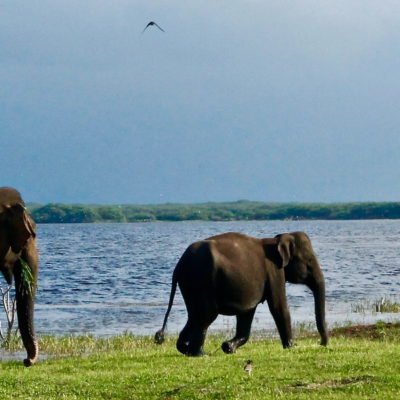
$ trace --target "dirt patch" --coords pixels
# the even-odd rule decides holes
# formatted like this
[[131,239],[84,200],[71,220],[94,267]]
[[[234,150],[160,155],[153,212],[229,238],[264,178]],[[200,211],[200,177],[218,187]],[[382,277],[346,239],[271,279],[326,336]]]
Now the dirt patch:
[[385,323],[384,322],[375,324],[367,325],[354,325],[345,327],[335,328],[330,331],[330,337],[345,337],[356,338],[377,339],[381,339],[389,335],[394,335],[398,332],[400,336],[400,322],[393,323],[389,322]]

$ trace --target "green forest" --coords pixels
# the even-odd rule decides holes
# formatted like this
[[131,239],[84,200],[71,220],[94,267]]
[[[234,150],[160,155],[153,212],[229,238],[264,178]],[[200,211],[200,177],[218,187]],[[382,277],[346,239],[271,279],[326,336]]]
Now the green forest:
[[37,223],[83,223],[106,222],[138,222],[200,220],[207,221],[262,220],[344,220],[367,219],[400,219],[400,202],[388,202],[320,204],[313,203],[309,204],[303,203],[271,203],[247,201],[237,201],[235,202],[188,204],[129,205],[81,205],[51,204],[42,205],[34,204],[28,205],[28,210]]

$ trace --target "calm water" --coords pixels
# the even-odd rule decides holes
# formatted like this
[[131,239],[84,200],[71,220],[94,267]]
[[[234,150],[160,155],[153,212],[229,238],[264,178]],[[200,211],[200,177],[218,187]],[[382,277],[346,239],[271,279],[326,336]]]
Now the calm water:
[[[215,222],[183,222],[159,223],[38,225],[38,234],[41,262],[36,308],[36,327],[38,332],[59,334],[70,333],[91,333],[99,335],[109,335],[130,331],[137,334],[152,334],[161,326],[169,296],[172,271],[178,259],[189,243],[221,232],[236,231],[260,237],[269,237],[286,231],[303,230],[309,234],[325,274],[327,290],[327,317],[330,325],[350,320],[364,322],[380,319],[392,319],[394,315],[364,314],[351,314],[352,304],[374,301],[384,296],[399,300],[400,270],[400,221],[339,221]],[[313,299],[310,291],[299,285],[288,285],[288,293],[293,323],[313,322]],[[182,328],[186,320],[186,314],[181,295],[177,293],[168,328],[170,332],[176,332]],[[266,304],[258,307],[253,327],[258,330],[275,328]],[[233,317],[219,317],[213,325],[214,329],[234,328],[235,323]]]

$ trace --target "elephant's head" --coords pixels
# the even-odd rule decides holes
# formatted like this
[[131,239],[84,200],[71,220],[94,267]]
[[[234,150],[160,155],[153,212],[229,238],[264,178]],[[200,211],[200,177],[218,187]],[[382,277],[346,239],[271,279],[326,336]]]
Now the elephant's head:
[[26,212],[24,203],[19,192],[11,188],[0,188],[0,268],[8,284],[11,284],[12,278],[12,269],[22,250],[27,243],[28,239],[36,236],[34,224]]
[[321,344],[325,346],[328,342],[328,337],[327,328],[325,320],[325,280],[316,255],[313,250],[311,242],[308,236],[303,232],[294,232],[278,235],[274,238],[278,241],[277,246],[284,269],[286,281],[297,284],[305,284],[310,288],[314,296],[316,320],[318,330],[321,336]]
[[281,266],[285,268],[285,274],[289,279],[288,280],[293,283],[306,283],[305,280],[309,272],[315,269],[320,269],[317,259],[312,247],[309,237],[303,232],[292,232],[278,235],[274,237],[277,241],[277,246],[278,252],[282,261]]
[[[15,277],[15,286],[16,294],[18,323],[21,337],[28,354],[28,358],[24,360],[26,366],[34,364],[38,357],[38,348],[35,336],[33,319],[34,307],[34,300],[36,285],[38,262],[38,256],[35,241],[36,236],[34,223],[26,212],[25,206],[20,194],[14,189],[4,187],[0,189],[0,269],[4,276],[8,284],[12,284],[12,278]],[[26,268],[27,266],[34,281],[28,282],[28,290],[26,284]]]

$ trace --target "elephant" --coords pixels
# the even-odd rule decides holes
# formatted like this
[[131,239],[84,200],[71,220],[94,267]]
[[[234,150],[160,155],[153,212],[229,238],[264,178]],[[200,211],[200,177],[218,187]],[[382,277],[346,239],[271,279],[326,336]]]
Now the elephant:
[[324,277],[308,236],[303,232],[284,233],[271,238],[257,238],[235,232],[228,232],[193,243],[186,249],[174,269],[170,297],[162,328],[156,332],[154,340],[158,344],[163,344],[167,322],[178,284],[187,309],[188,319],[178,338],[176,346],[181,353],[190,356],[199,356],[203,354],[203,346],[208,328],[219,314],[236,316],[236,335],[222,344],[222,349],[226,354],[234,353],[237,348],[245,344],[250,336],[251,326],[257,306],[266,300],[277,327],[283,348],[290,348],[293,344],[292,339],[291,320],[286,295],[285,281],[306,284],[314,292],[317,327],[321,337],[321,345],[327,345],[328,337],[325,319],[325,288]]
[[24,202],[19,192],[13,188],[5,187],[0,187],[0,269],[7,283],[11,286],[13,278],[15,279],[15,287],[18,324],[23,344],[27,352],[27,357],[24,361],[24,366],[31,366],[37,361],[39,351],[37,341],[35,337],[34,320],[34,302],[37,283],[37,279],[39,259],[36,241],[35,223],[27,213]]

